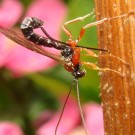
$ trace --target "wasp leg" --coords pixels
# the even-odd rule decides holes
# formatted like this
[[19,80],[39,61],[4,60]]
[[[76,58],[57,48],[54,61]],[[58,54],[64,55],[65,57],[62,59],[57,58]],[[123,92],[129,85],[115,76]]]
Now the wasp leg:
[[122,77],[123,77],[122,73],[121,73],[118,71],[108,68],[101,68],[96,65],[96,64],[89,62],[81,62],[81,64],[87,66],[88,68],[92,68],[92,69],[105,72],[106,71],[110,71],[116,73]]
[[76,18],[72,20],[65,22],[62,27],[63,31],[67,34],[68,37],[69,35],[69,39],[72,39],[72,34],[71,33],[66,26],[69,24],[80,21],[82,21],[86,18],[94,14],[94,9],[92,12],[84,16]]
[[98,58],[98,55],[96,53],[89,49],[83,48],[80,49],[86,52],[87,53],[83,55],[87,56],[90,56]]
[[105,18],[101,20],[93,22],[94,23],[90,23],[84,26],[80,31],[79,37],[77,39],[78,42],[81,40],[87,28],[89,28],[93,26],[96,26],[102,24],[106,22],[111,22],[109,21],[121,18],[126,17],[126,19],[131,15],[135,14],[133,13],[135,12],[130,12],[127,14],[125,14],[117,16],[110,18]]

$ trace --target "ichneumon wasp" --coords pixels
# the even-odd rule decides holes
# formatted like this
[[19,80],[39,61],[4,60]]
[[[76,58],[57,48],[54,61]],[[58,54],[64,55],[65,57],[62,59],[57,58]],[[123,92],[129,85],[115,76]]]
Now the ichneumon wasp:
[[[105,18],[101,20],[85,25],[81,30],[78,38],[75,40],[72,39],[72,35],[70,31],[65,27],[69,24],[79,21],[81,21],[90,16],[94,13],[94,11],[91,13],[86,15],[72,20],[64,23],[62,27],[64,31],[67,35],[69,38],[67,42],[65,42],[59,41],[51,37],[47,32],[42,26],[43,25],[43,21],[35,17],[26,17],[22,23],[21,25],[21,29],[22,33],[19,33],[13,30],[10,30],[1,26],[0,27],[0,32],[7,37],[17,43],[31,50],[51,58],[63,64],[65,69],[72,74],[74,78],[69,92],[67,96],[66,100],[62,109],[62,111],[55,130],[55,135],[57,134],[57,130],[68,99],[74,84],[76,84],[78,103],[83,124],[85,129],[85,133],[88,135],[86,128],[84,119],[80,103],[79,95],[78,80],[80,78],[84,76],[86,72],[82,67],[84,65],[91,68],[95,70],[104,71],[111,71],[116,73],[121,76],[123,75],[119,72],[115,70],[107,68],[99,68],[96,64],[89,62],[82,62],[80,59],[80,53],[83,49],[85,51],[87,55],[98,58],[98,55],[96,54],[92,51],[90,50],[95,50],[102,51],[106,52],[108,57],[112,57],[117,59],[126,65],[128,65],[128,63],[121,59],[111,54],[108,50],[104,49],[93,48],[89,47],[85,47],[78,45],[78,43],[82,38],[84,34],[86,29],[90,27],[99,25],[103,23],[108,22],[112,20],[117,19],[124,17],[126,17],[126,18],[130,15],[132,15],[132,12],[127,14],[125,14],[111,18]],[[55,54],[53,54],[47,51],[44,47],[52,47],[56,49],[61,51],[61,55],[59,56]],[[42,31],[46,36],[46,37],[41,36],[33,32],[34,28],[35,29],[39,27]]]

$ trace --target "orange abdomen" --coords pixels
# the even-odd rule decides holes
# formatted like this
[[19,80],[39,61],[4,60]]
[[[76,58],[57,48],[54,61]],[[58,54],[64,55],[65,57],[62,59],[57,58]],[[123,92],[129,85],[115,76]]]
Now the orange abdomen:
[[80,60],[80,48],[75,48],[74,51],[72,58],[72,64],[73,64],[71,68],[71,66],[67,66],[65,63],[64,67],[67,71],[72,72],[73,72],[75,67],[79,64]]
[[76,48],[75,50],[74,48],[74,53],[72,58],[72,62],[74,66],[74,67],[79,64],[80,60],[80,48]]

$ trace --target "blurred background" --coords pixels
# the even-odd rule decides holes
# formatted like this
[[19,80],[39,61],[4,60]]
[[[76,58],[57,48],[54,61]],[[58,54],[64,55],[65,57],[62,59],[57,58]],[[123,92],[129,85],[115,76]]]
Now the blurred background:
[[[54,129],[58,120],[61,108],[64,102],[73,80],[74,79],[72,75],[66,71],[62,65],[48,58],[30,51],[18,45],[7,38],[0,34],[0,82],[0,135],[45,135],[54,134]],[[22,21],[26,16],[33,16],[44,20],[44,27],[53,38],[66,42],[68,38],[61,28],[62,24],[67,21],[87,14],[93,11],[94,5],[94,0],[41,0],[0,0],[0,25],[10,29],[19,28]],[[85,117],[88,130],[91,135],[100,135],[103,133],[102,114],[100,105],[99,86],[99,81],[98,72],[85,67],[86,71],[86,76],[80,79],[79,80],[79,85],[80,97]],[[74,134],[78,131],[77,135],[81,134],[81,120],[78,107],[75,88],[74,87],[60,125],[58,129],[58,135]],[[88,29],[79,44],[84,46],[97,48],[97,44],[96,27],[92,27]],[[78,36],[81,28],[88,23],[95,21],[94,15],[82,21],[67,25],[72,33],[75,40]],[[88,61],[96,63],[99,61],[95,58],[82,56],[82,61]],[[37,31],[42,34],[41,30]]]

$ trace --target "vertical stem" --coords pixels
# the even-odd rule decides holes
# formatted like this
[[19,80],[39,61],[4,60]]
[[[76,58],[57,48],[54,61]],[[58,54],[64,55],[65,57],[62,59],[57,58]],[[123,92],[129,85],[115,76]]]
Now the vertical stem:
[[[126,22],[126,18],[123,18],[112,20],[111,21],[106,23],[106,22],[98,26],[98,34],[99,48],[108,49],[111,53],[112,54],[128,62],[130,65],[129,67],[120,61],[114,58],[108,57],[100,57],[99,55],[99,61],[100,67],[107,67],[111,69],[113,69],[122,73],[124,77],[121,77],[118,75],[112,72],[105,72],[101,74],[101,94],[103,105],[104,121],[105,135],[134,135],[135,133],[135,15],[132,15],[128,17]],[[110,18],[124,14],[128,13],[127,14],[135,9],[135,0],[95,0],[96,10],[97,19],[100,20],[104,18]]]

